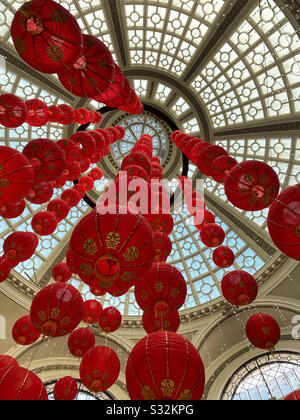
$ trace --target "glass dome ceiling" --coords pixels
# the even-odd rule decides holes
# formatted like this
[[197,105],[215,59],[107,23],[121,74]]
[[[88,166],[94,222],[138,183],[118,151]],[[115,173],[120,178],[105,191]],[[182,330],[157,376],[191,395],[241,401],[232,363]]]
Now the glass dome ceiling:
[[[300,49],[299,32],[296,16],[297,5],[294,1],[270,0],[229,2],[220,0],[109,0],[65,0],[59,2],[73,13],[84,32],[97,36],[105,42],[144,103],[162,112],[182,130],[222,146],[237,160],[254,159],[266,161],[278,172],[282,189],[300,182],[300,155],[299,126],[300,98]],[[205,178],[206,203],[226,232],[226,242],[236,253],[235,269],[245,269],[253,274],[261,273],[269,262],[281,254],[274,248],[267,231],[266,221],[267,211],[250,213],[237,210],[227,202],[223,186],[216,183],[210,178]],[[0,60],[0,92],[17,94],[25,100],[39,98],[50,104],[68,103],[75,107],[86,106],[92,109],[100,108],[101,104],[75,97],[61,87],[55,76],[43,75],[33,71],[22,62],[14,51],[9,30],[13,15],[24,1],[18,0],[2,0],[0,7],[0,53],[5,59]],[[188,296],[184,309],[194,308],[222,297],[220,285],[224,272],[212,263],[211,250],[204,247],[195,228],[189,225],[187,215],[174,215],[173,250],[168,261],[184,273],[188,287]],[[89,211],[89,206],[82,201],[59,226],[53,235],[41,239],[34,258],[17,267],[17,273],[26,279],[30,278],[41,287],[51,281],[51,267],[63,259],[73,226]],[[163,160],[169,149],[169,136],[164,125],[147,113],[137,118],[113,111],[103,117],[103,126],[118,123],[126,128],[125,140],[114,146],[110,159],[104,160],[107,166],[117,163],[127,154],[141,133],[153,130],[155,151]],[[25,125],[14,130],[0,127],[0,144],[22,150],[28,141],[41,137],[56,140],[70,136],[78,127],[64,128],[50,122],[47,126],[37,129]],[[16,230],[31,230],[30,222],[33,214],[42,208],[28,203],[23,217],[10,221],[0,218],[0,247],[7,235]],[[127,316],[141,315],[134,299],[134,295],[132,291],[121,298],[101,299],[105,306],[116,305]],[[175,152],[168,163],[173,167],[172,178],[181,176],[182,161]],[[73,282],[87,298],[92,298],[87,287],[74,278]],[[188,176],[195,179],[200,175],[196,167],[190,164]],[[98,191],[102,191],[110,180],[104,179],[99,183]],[[61,195],[62,190],[57,190],[57,196]]]

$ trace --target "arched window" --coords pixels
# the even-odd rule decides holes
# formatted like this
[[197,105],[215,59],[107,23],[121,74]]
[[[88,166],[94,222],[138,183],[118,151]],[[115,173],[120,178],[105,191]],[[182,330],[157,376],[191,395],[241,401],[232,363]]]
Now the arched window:
[[226,386],[222,396],[222,400],[269,400],[274,399],[278,400],[282,399],[290,393],[300,388],[300,354],[280,352],[275,354],[275,356],[267,355],[260,356],[250,361],[237,370]]
[[[76,400],[81,400],[85,401],[92,400],[112,400],[115,399],[111,396],[109,392],[106,392],[100,393],[96,396],[88,391],[84,388],[80,381],[76,381],[78,382],[78,391],[77,395]],[[51,381],[46,384],[46,388],[48,393],[48,396],[49,400],[54,400],[53,391],[55,385],[57,381]]]

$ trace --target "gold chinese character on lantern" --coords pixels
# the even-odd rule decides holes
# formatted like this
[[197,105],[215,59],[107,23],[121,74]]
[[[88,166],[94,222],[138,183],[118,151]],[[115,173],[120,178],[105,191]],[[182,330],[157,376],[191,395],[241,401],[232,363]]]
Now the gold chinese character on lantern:
[[86,240],[83,247],[85,252],[89,255],[94,256],[98,251],[98,249],[96,243],[93,239],[86,239]]
[[133,280],[136,276],[136,274],[132,272],[124,272],[121,277],[122,281],[125,282],[129,282]]
[[121,238],[119,234],[115,232],[116,233],[110,232],[112,233],[107,234],[106,239],[105,241],[108,249],[112,249],[116,250],[120,243]]
[[132,247],[127,249],[125,253],[123,255],[126,262],[133,262],[139,258],[140,254],[139,249],[137,247],[133,246]]

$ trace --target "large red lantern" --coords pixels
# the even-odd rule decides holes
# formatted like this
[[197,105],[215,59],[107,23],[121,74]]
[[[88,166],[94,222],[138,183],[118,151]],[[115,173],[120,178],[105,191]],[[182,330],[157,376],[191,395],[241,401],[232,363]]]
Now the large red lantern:
[[72,189],[69,189],[64,191],[61,197],[61,199],[65,201],[71,208],[76,207],[79,203],[81,199],[80,195],[76,190]]
[[72,273],[69,269],[66,263],[59,263],[54,266],[52,270],[52,276],[55,282],[60,283],[65,283],[69,281],[72,277]]
[[70,353],[74,356],[78,358],[82,358],[87,352],[95,346],[95,338],[94,334],[90,329],[86,328],[81,328],[74,331],[73,331],[68,340],[68,346]]
[[16,150],[5,146],[0,146],[0,166],[1,170],[0,175],[0,200],[6,203],[17,203],[25,197],[33,185],[34,176],[31,164],[25,156]]
[[180,324],[180,317],[178,311],[172,311],[167,314],[163,313],[156,317],[154,312],[144,312],[142,319],[143,327],[148,334],[154,333],[160,331],[166,331],[177,332],[179,328]]
[[66,104],[59,105],[59,107],[62,112],[62,115],[58,122],[63,125],[69,125],[73,123],[75,118],[75,112],[73,108],[69,105],[67,104]]
[[75,400],[78,390],[77,380],[71,377],[64,377],[57,382],[54,387],[53,393],[54,397],[55,400],[62,401],[70,401]]
[[128,358],[126,370],[126,381],[127,389],[132,400],[201,400],[204,391],[205,381],[205,373],[204,366],[198,351],[185,337],[172,332],[158,332],[147,336],[136,345]]
[[161,232],[157,232],[154,234],[155,242],[155,247],[156,261],[159,262],[165,262],[172,251],[172,242],[169,237],[165,234]]
[[101,208],[85,217],[76,227],[71,238],[70,245],[70,250],[74,257],[74,266],[81,279],[88,284],[92,283],[94,280],[98,280],[98,285],[102,288],[106,288],[108,292],[115,282],[122,289],[128,289],[134,285],[139,279],[145,275],[152,265],[155,256],[154,249],[154,241],[153,234],[149,225],[143,217],[139,215],[128,213],[126,208],[120,206],[107,208],[107,214],[100,214]]
[[122,321],[122,316],[118,309],[111,307],[110,307],[103,310],[99,318],[99,324],[103,331],[107,334],[107,333],[111,333],[117,331],[121,325]]
[[50,202],[47,207],[47,211],[52,213],[55,217],[58,223],[65,219],[68,215],[70,211],[70,206],[63,200],[59,199],[55,199]]
[[0,124],[6,127],[13,128],[21,126],[26,120],[28,115],[28,111],[26,105],[21,99],[14,95],[10,94],[0,95]]
[[224,155],[228,155],[227,154],[226,150],[219,146],[215,146],[211,145],[202,150],[198,155],[197,160],[197,165],[200,171],[204,174],[208,176],[212,176],[212,164],[214,160],[220,156]]
[[6,355],[0,355],[0,369],[5,368],[12,366],[17,367],[19,366],[19,362],[18,364],[17,360],[10,356]]
[[235,166],[229,173],[225,185],[225,192],[228,199],[234,206],[242,210],[251,211],[260,211],[270,206],[278,195],[280,187],[279,179],[275,171],[267,164],[261,161],[245,161]]
[[38,182],[49,182],[61,176],[65,168],[65,164],[66,164],[64,155],[61,149],[57,143],[53,141],[45,139],[37,139],[39,140],[34,140],[27,144],[23,150],[23,153],[30,162],[34,170],[35,180]]
[[227,155],[224,155],[217,158],[213,161],[211,167],[213,180],[214,179],[216,182],[225,183],[228,177],[230,171],[233,167],[237,165],[237,161],[233,158]]
[[32,187],[28,193],[26,197],[26,200],[34,204],[43,204],[49,202],[52,197],[54,193],[54,191],[53,187],[50,183],[46,182],[35,182]]
[[102,310],[102,306],[99,301],[93,300],[89,300],[84,303],[84,311],[82,319],[85,323],[89,324],[93,324],[98,322],[103,309]]
[[248,321],[246,327],[246,333],[249,340],[254,346],[260,349],[268,349],[271,353],[275,351],[275,347],[280,340],[281,332],[280,328],[277,322],[270,315],[264,314],[259,313],[252,316]]
[[138,282],[135,288],[135,295],[137,303],[140,307],[140,308],[146,312],[150,312],[154,311],[156,316],[162,313],[167,313],[170,311],[178,311],[184,303],[187,295],[187,288],[185,280],[179,270],[172,266],[164,263],[153,264],[150,271],[146,274],[144,278]]
[[222,291],[225,298],[228,302],[235,306],[245,306],[249,305],[254,302],[257,297],[258,293],[258,286],[256,281],[253,276],[246,272],[241,270],[238,270],[227,273],[224,277],[222,281]]
[[26,105],[28,111],[28,115],[26,121],[28,124],[34,127],[40,127],[46,125],[49,120],[49,113],[47,105],[42,101],[38,99],[32,99],[34,100],[30,100],[26,101],[25,105]]
[[216,265],[221,268],[227,268],[233,265],[235,258],[235,256],[233,252],[229,247],[221,246],[217,248],[216,248],[213,254],[213,260]]
[[81,362],[80,369],[80,376],[83,384],[87,389],[93,393],[98,393],[103,392],[112,386],[118,379],[120,372],[120,360],[114,350],[104,346],[101,346],[90,349],[84,356]]
[[84,308],[84,303],[80,293],[71,285],[60,283],[55,283],[44,288],[36,295],[32,302],[30,313],[32,324],[44,335],[50,337],[57,337],[64,336],[70,333],[78,326],[81,321]]
[[32,257],[39,243],[38,238],[34,233],[26,232],[15,232],[8,236],[5,240],[3,245],[3,249],[6,257],[13,265],[17,265],[20,262],[24,262]]
[[273,203],[270,209],[268,217],[268,227],[270,235],[277,248],[281,250],[283,253],[296,260],[300,260],[300,183],[283,191]]
[[0,199],[0,216],[6,219],[13,219],[18,217],[24,212],[25,208],[25,200],[21,200],[20,202],[12,204],[8,204],[3,202]]
[[291,401],[300,400],[300,389],[296,391],[294,391],[284,398],[284,400],[289,401]]
[[62,70],[67,63],[72,62],[78,58],[82,47],[82,36],[80,28],[75,18],[66,9],[56,2],[51,0],[35,0],[24,3],[15,15],[11,27],[11,34],[16,50],[25,62],[38,71],[51,74]]
[[57,227],[58,222],[54,214],[48,211],[43,211],[35,214],[32,219],[31,224],[33,231],[38,235],[43,236],[47,236],[53,234]]
[[37,375],[30,371],[26,369],[19,367],[12,366],[5,368],[0,369],[0,400],[5,401],[35,401],[48,400],[48,395],[46,389],[44,385]]
[[221,226],[220,226],[216,224],[206,224],[202,229],[200,233],[201,240],[207,247],[216,248],[214,247],[219,247],[224,242],[225,238],[225,233]]
[[1,283],[7,279],[9,277],[11,270],[12,267],[10,263],[10,260],[5,257],[0,257],[0,283]]
[[66,69],[59,73],[58,76],[61,82],[66,89],[77,96],[82,97],[92,98],[104,92],[114,80],[115,68],[113,57],[107,47],[102,41],[91,35],[83,35],[83,48],[81,56]]
[[40,331],[35,328],[32,323],[29,315],[21,318],[15,323],[12,329],[12,334],[13,338],[17,344],[23,345],[25,346],[30,345],[36,342],[40,337]]
[[100,95],[95,97],[94,100],[104,104],[112,108],[114,108],[123,105],[128,99],[130,92],[130,85],[128,81],[122,72],[119,66],[115,64],[115,74],[114,79],[112,83],[105,92]]

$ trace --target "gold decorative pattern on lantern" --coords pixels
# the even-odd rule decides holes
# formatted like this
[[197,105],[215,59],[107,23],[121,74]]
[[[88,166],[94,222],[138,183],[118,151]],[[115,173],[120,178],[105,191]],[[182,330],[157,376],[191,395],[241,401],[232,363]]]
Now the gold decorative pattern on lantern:
[[133,262],[137,260],[139,258],[140,254],[139,249],[137,247],[133,246],[132,247],[127,249],[123,255],[126,262]]
[[249,184],[252,184],[254,181],[254,179],[252,175],[251,174],[247,174],[243,176],[243,181],[244,181]]
[[174,392],[175,386],[175,384],[173,380],[171,379],[164,379],[161,383],[161,390],[164,397],[171,397]]
[[82,264],[81,263],[80,268],[82,272],[85,276],[91,276],[94,272],[94,271],[93,267],[87,264]]
[[187,389],[183,391],[180,395],[178,399],[179,400],[192,400],[192,391],[188,389]]
[[105,68],[106,68],[107,64],[106,60],[103,58],[99,59],[97,62],[97,66],[102,69]]
[[164,288],[164,285],[162,281],[158,280],[155,284],[154,287],[157,292],[162,292]]
[[60,313],[60,309],[58,308],[53,308],[50,313],[51,318],[52,318],[56,319],[59,315]]
[[0,180],[0,187],[3,188],[8,188],[10,184],[9,183],[8,179],[4,178]]
[[40,311],[38,315],[38,317],[41,321],[45,321],[46,319],[46,315],[44,311]]
[[119,234],[116,232],[112,232],[107,234],[106,239],[105,241],[108,249],[112,249],[116,250],[118,247],[120,243],[121,238]]
[[69,324],[71,320],[70,319],[69,317],[66,317],[62,319],[61,324],[61,325],[65,326]]
[[129,282],[133,280],[136,276],[136,274],[132,272],[124,272],[121,277],[121,280],[124,282]]
[[63,56],[63,52],[59,47],[52,45],[50,45],[47,50],[49,58],[50,58],[55,62],[60,62]]
[[268,326],[264,326],[262,329],[263,333],[268,336],[269,334],[270,336],[270,328]]
[[68,18],[66,14],[61,10],[53,10],[51,14],[51,19],[55,22],[57,22],[61,24],[63,23],[63,24],[67,23]]
[[178,288],[174,288],[172,291],[171,296],[173,298],[177,297],[179,294],[179,289]]
[[141,394],[144,398],[146,400],[154,400],[155,398],[154,392],[153,391],[149,386],[145,385],[141,390]]
[[83,247],[84,251],[89,255],[94,256],[98,251],[97,245],[95,241],[94,240],[90,238],[91,239],[86,239],[86,240]]

